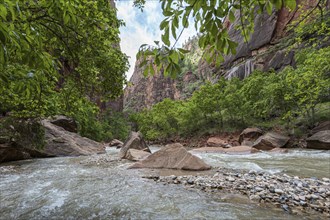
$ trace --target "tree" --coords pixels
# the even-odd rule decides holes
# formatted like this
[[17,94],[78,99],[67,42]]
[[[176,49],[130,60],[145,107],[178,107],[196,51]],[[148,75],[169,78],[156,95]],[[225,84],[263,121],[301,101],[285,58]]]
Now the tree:
[[[296,6],[296,0],[207,0],[203,1],[197,0],[160,0],[163,14],[165,17],[161,23],[159,28],[164,31],[161,37],[163,45],[155,41],[157,48],[150,50],[148,45],[142,45],[137,55],[138,59],[142,59],[141,66],[146,65],[147,72],[153,75],[153,65],[157,66],[159,71],[162,70],[164,75],[174,75],[180,72],[179,60],[183,58],[188,51],[181,48],[175,48],[177,42],[185,28],[189,27],[189,25],[194,25],[199,34],[199,46],[204,51],[203,58],[209,63],[213,63],[219,66],[223,60],[224,56],[235,52],[237,43],[230,39],[227,29],[224,24],[224,21],[229,20],[233,23],[237,18],[239,21],[236,28],[240,29],[241,33],[247,41],[254,28],[254,24],[255,12],[261,13],[266,10],[271,15],[274,6],[277,10],[283,7],[287,7],[293,10]],[[144,0],[135,0],[134,4],[140,8],[143,8]],[[171,46],[170,35],[176,40]],[[191,16],[194,20],[194,24],[188,23]],[[317,5],[324,4],[325,1],[320,0]],[[149,59],[151,55],[154,59]]]
[[[76,110],[84,106],[72,107],[78,99],[84,100],[87,94],[91,99],[95,97],[108,98],[115,97],[121,94],[128,63],[126,55],[121,52],[119,46],[119,26],[123,24],[116,16],[115,9],[110,6],[110,1],[96,1],[78,0],[68,1],[62,0],[54,1],[40,0],[36,1],[32,0],[23,1],[3,0],[0,3],[1,20],[0,25],[0,73],[0,91],[1,95],[0,100],[2,111],[10,111],[18,116],[23,117],[50,115],[59,112],[68,112]],[[89,103],[85,100],[79,104]]]

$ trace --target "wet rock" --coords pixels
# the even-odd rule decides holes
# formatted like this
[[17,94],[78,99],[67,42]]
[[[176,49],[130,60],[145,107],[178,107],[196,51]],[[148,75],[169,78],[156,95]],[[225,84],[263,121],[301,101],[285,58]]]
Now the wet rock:
[[286,136],[282,135],[278,133],[273,132],[269,132],[264,135],[260,137],[254,142],[253,147],[254,148],[261,150],[270,150],[274,148],[279,148],[284,147],[289,140],[290,138]]
[[307,143],[307,148],[314,149],[330,150],[330,130],[323,130],[325,131],[320,131],[316,133],[310,137],[306,139]]
[[42,158],[51,157],[52,155],[45,153],[42,152],[36,149],[25,148],[15,143],[10,143],[12,144],[0,144],[0,163],[12,161],[22,160],[34,158]]
[[152,154],[145,159],[132,165],[130,168],[168,168],[172,169],[195,170],[207,170],[212,168],[199,158],[195,156],[190,153],[179,143],[174,143],[176,144],[171,144],[167,145],[158,151]]
[[127,140],[125,142],[123,146],[120,150],[119,154],[119,158],[124,159],[128,150],[131,149],[142,150],[147,149],[147,152],[151,153],[150,149],[149,148],[143,138],[142,134],[139,132],[134,132],[132,131],[129,136]]

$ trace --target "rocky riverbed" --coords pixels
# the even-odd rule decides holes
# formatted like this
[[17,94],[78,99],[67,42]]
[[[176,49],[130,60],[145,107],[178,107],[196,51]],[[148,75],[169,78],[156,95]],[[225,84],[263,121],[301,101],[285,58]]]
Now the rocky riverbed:
[[211,193],[239,193],[245,195],[251,200],[265,206],[274,206],[283,209],[285,212],[295,214],[314,213],[326,217],[330,217],[330,178],[301,178],[297,176],[290,176],[286,174],[271,174],[263,172],[237,170],[220,168],[216,170],[215,174],[202,176],[187,175],[185,176],[177,176],[173,175],[167,176],[152,175],[148,176],[144,176],[144,178],[152,179],[158,183],[167,184],[180,184],[187,188],[193,188]]

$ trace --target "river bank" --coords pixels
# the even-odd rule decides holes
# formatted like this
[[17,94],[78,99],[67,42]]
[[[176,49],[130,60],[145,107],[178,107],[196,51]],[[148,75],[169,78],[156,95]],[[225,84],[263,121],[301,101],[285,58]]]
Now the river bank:
[[166,185],[169,184],[179,184],[188,189],[192,188],[203,191],[207,193],[227,193],[234,194],[238,193],[243,195],[262,206],[271,206],[282,209],[287,213],[300,215],[317,213],[321,214],[325,217],[330,217],[330,178],[301,178],[297,176],[292,177],[286,174],[271,174],[264,172],[257,172],[252,170],[248,172],[243,170],[222,168],[216,169],[215,174],[199,175],[191,175],[177,176],[173,175],[167,176],[163,176],[153,175],[144,177]]

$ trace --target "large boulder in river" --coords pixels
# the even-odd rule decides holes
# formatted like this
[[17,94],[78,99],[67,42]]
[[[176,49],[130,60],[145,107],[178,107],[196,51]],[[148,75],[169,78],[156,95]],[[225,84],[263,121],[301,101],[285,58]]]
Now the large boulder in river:
[[119,158],[124,159],[126,156],[127,151],[130,149],[144,150],[145,151],[151,153],[150,149],[149,148],[145,142],[141,133],[139,132],[134,132],[132,131],[129,136],[127,140],[125,141],[124,145],[121,149],[119,153]]
[[45,139],[46,143],[44,148],[44,152],[56,156],[70,156],[89,155],[101,153],[105,153],[105,147],[101,144],[85,137],[82,137],[76,133],[70,132],[61,127],[58,126],[52,123],[48,120],[42,120],[41,124],[45,127]]
[[177,143],[167,145],[163,148],[147,157],[147,158],[132,165],[130,168],[167,168],[172,169],[193,170],[207,170],[212,168],[204,162],[204,161],[188,152],[182,145]]
[[141,150],[134,149],[130,149],[126,152],[125,159],[127,159],[133,161],[139,161],[144,159],[150,155],[151,155],[151,153]]
[[288,142],[290,138],[284,135],[274,132],[269,132],[262,136],[261,136],[254,142],[253,147],[259,150],[271,150],[274,148],[280,148],[285,146]]
[[77,133],[77,123],[71,118],[61,115],[53,117],[50,121],[51,123],[63,128],[68,131]]
[[263,133],[261,129],[253,127],[254,128],[247,128],[244,130],[242,132],[239,137],[239,143],[242,145],[252,146],[255,140],[256,141],[261,135],[262,137]]
[[307,139],[307,148],[315,149],[330,150],[330,130],[323,130],[325,131],[320,131],[308,138]]
[[259,152],[259,150],[251,147],[252,146],[236,146],[234,147],[229,148],[215,147],[206,147],[196,148],[190,151],[191,152],[195,152],[212,153],[216,153],[233,154],[248,154],[255,153]]

